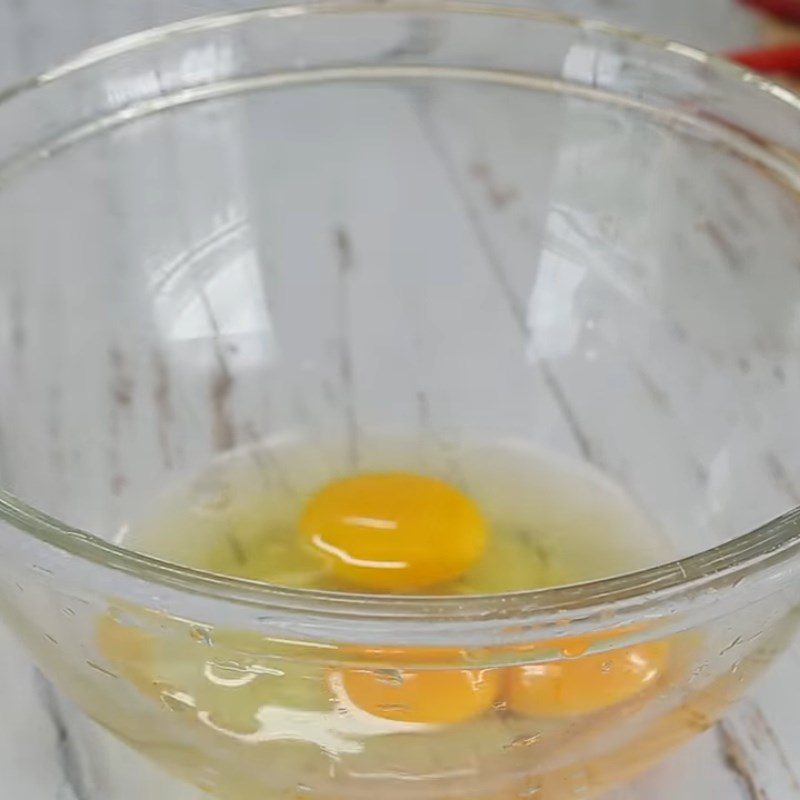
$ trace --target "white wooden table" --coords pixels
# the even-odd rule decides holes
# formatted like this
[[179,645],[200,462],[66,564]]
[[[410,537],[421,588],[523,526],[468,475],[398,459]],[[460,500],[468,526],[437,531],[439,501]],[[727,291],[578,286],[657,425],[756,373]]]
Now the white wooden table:
[[[752,697],[730,712],[725,720],[631,786],[618,789],[610,796],[615,800],[703,800],[708,797],[723,800],[800,800],[800,719],[792,718],[781,698],[795,690],[800,671],[800,644],[765,675]],[[7,84],[57,62],[92,43],[178,18],[254,4],[250,0],[63,0],[0,0],[0,84]],[[75,797],[65,773],[72,747],[31,663],[10,636],[0,628],[0,703],[5,719],[0,728],[0,798],[22,800],[101,800],[95,797]],[[538,0],[530,5],[551,7],[643,28],[713,50],[750,44],[758,37],[758,27],[751,15],[725,0]]]

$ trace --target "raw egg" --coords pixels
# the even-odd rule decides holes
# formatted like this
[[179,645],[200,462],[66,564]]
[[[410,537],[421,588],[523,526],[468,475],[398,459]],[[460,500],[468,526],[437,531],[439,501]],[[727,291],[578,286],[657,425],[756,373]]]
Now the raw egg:
[[592,713],[628,700],[656,683],[666,670],[670,645],[665,641],[653,641],[595,654],[583,655],[597,637],[577,637],[558,644],[567,659],[533,664],[511,668],[507,671],[505,697],[509,710],[526,716],[563,717]]
[[[394,721],[444,725],[462,722],[474,718],[489,709],[497,698],[501,687],[501,671],[496,669],[474,668],[452,668],[448,666],[437,666],[437,661],[450,661],[459,652],[443,648],[397,648],[383,651],[363,651],[372,658],[385,659],[387,669],[352,669],[331,673],[332,686],[339,689],[351,703],[361,710],[378,717]],[[419,663],[426,666],[422,669],[418,668]],[[402,666],[414,663],[413,667]]]
[[351,585],[373,591],[400,592],[422,589],[458,578],[482,555],[486,545],[487,527],[481,512],[472,500],[442,480],[408,473],[397,472],[356,475],[329,483],[310,499],[300,521],[301,536],[328,560],[335,576]]

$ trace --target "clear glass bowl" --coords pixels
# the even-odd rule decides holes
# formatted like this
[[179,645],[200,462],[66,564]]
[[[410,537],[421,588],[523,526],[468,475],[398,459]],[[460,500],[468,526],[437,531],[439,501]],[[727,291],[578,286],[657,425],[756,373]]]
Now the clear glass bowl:
[[[0,108],[0,358],[5,383],[0,410],[1,609],[50,680],[89,716],[177,778],[227,800],[401,798],[583,798],[630,776],[714,721],[786,644],[796,622],[798,552],[800,476],[798,339],[800,335],[800,100],[788,91],[694,50],[583,22],[516,9],[388,2],[271,8],[186,22],[111,43],[5,93]],[[658,524],[680,561],[585,584],[496,596],[384,598],[282,589],[193,570],[127,551],[115,539],[166,487],[221,453],[287,442],[348,442],[336,472],[360,466],[360,442],[386,434],[419,437],[430,457],[456,464],[465,441],[524,442],[592,462],[623,486]],[[419,730],[377,728],[330,697],[337,675],[356,668],[399,685],[421,671],[476,672],[503,682],[515,666],[572,660],[647,642],[670,642],[670,666],[650,689],[615,707],[558,721],[518,717],[500,703],[472,723]],[[138,797],[133,755],[116,761],[102,800]],[[160,797],[178,797],[180,784],[164,776]],[[568,652],[577,635],[591,644],[586,652]],[[448,659],[428,657],[433,645],[447,646]]]

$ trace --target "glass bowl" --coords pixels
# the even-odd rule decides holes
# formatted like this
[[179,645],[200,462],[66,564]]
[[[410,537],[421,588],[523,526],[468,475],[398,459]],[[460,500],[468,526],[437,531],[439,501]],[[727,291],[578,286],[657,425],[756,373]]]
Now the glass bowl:
[[[224,800],[384,798],[539,799],[586,797],[628,778],[716,720],[787,643],[796,623],[800,480],[798,339],[800,335],[800,100],[787,90],[693,49],[551,14],[453,3],[358,2],[269,8],[188,21],[104,45],[4,93],[0,107],[0,363],[6,379],[0,409],[1,612],[58,690],[92,719],[159,765],[158,797],[183,797],[189,783]],[[658,526],[675,560],[574,585],[480,597],[382,597],[275,587],[205,572],[125,549],[119,537],[169,487],[221,454],[271,453],[266,474],[282,479],[281,446],[298,441],[326,450],[334,475],[370,467],[372,436],[412,437],[434,473],[455,467],[471,441],[538,447],[592,464],[625,489]],[[516,714],[499,690],[484,714],[462,724],[389,724],[346,703],[337,689],[349,674],[399,688],[420,679],[506,686],[515,675],[598,666],[598,677],[640,653],[668,652],[647,689],[603,708],[557,717]],[[126,750],[112,765],[102,800],[138,797],[139,758]]]

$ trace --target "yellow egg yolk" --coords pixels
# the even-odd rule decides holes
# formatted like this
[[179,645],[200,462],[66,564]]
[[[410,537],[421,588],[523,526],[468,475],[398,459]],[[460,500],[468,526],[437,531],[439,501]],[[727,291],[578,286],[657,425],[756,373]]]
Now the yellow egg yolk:
[[[385,651],[388,669],[354,669],[331,673],[331,683],[334,690],[339,687],[349,701],[358,708],[375,716],[394,721],[433,724],[452,724],[466,721],[483,713],[495,702],[500,690],[501,671],[496,669],[457,669],[435,666],[436,660],[446,660],[455,652],[442,649],[418,649]],[[429,669],[397,668],[405,661],[432,662]]]
[[328,484],[309,500],[300,522],[301,535],[329,560],[334,574],[340,579],[357,587],[377,591],[409,591],[421,589],[458,578],[482,555],[486,542],[486,523],[474,502],[450,485],[438,479],[406,473],[377,473],[348,477]]
[[630,699],[654,684],[663,674],[668,663],[669,645],[664,641],[655,641],[595,654],[579,655],[589,650],[593,637],[576,637],[559,644],[567,659],[510,668],[506,673],[505,699],[509,709],[518,714],[543,717],[563,717],[592,713]]

